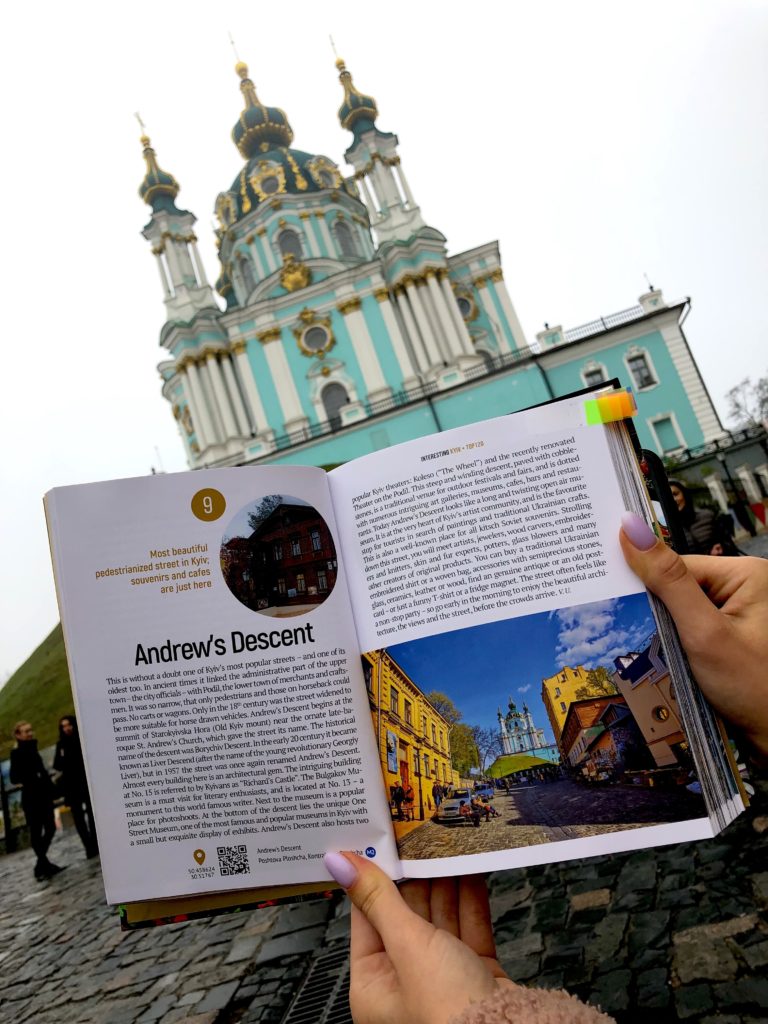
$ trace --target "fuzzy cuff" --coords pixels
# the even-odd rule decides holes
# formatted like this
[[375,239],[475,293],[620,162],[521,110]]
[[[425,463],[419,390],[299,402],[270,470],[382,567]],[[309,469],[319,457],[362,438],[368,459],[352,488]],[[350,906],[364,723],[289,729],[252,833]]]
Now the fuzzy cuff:
[[468,1007],[458,1016],[451,1018],[449,1024],[545,1024],[615,1024],[614,1020],[594,1007],[587,1005],[563,990],[550,990],[530,988],[512,984],[499,989],[496,994]]

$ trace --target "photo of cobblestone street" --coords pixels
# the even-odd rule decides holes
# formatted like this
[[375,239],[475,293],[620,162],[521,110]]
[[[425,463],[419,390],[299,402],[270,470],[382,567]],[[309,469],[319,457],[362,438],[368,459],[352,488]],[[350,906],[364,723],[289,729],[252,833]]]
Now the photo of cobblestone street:
[[[702,816],[702,801],[682,787],[663,791],[628,785],[599,787],[560,779],[556,782],[510,786],[509,795],[500,790],[492,801],[499,815],[474,828],[471,822],[443,823],[429,819],[398,842],[401,859],[417,859],[456,856],[538,845],[564,840],[587,837]],[[625,821],[616,822],[618,805]]]

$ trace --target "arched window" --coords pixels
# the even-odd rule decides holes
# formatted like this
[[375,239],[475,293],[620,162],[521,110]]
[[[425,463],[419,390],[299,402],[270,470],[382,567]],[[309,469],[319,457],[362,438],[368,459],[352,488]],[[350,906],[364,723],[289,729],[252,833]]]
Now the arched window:
[[340,412],[341,408],[349,402],[349,396],[344,386],[337,382],[331,382],[325,388],[322,393],[322,400],[326,415],[333,431],[340,429],[341,425],[341,417]]
[[255,280],[250,260],[246,256],[241,254],[238,258],[238,264],[245,292],[247,297],[253,290],[255,286]]
[[335,227],[335,232],[341,255],[347,257],[354,257],[359,255],[355,237],[349,226],[343,222],[337,221]]
[[298,233],[289,228],[281,232],[278,242],[280,250],[282,256],[291,255],[297,259],[301,259],[302,255],[302,248],[300,239]]

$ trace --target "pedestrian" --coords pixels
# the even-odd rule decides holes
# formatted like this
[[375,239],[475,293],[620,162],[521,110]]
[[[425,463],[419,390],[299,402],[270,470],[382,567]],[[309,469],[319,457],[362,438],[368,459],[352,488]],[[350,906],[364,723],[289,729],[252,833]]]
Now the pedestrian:
[[441,785],[436,781],[433,785],[432,789],[432,793],[435,804],[436,809],[439,809],[443,798],[443,789]]
[[71,810],[75,826],[84,846],[87,859],[98,855],[98,847],[91,803],[76,720],[74,715],[65,715],[59,721],[59,737],[53,765],[54,770],[61,773],[61,786],[65,802]]
[[414,821],[414,806],[415,800],[413,788],[409,783],[404,787],[404,797],[403,806],[406,820]]
[[55,790],[50,776],[37,749],[37,742],[32,725],[22,720],[14,728],[16,747],[11,750],[10,769],[10,779],[13,784],[22,786],[21,804],[28,827],[31,845],[37,858],[34,870],[34,879],[41,881],[49,879],[64,869],[48,860],[47,853],[55,833],[54,804]]
[[404,820],[403,809],[403,803],[405,799],[405,791],[400,781],[397,781],[392,791],[392,797],[395,804],[397,816],[397,820],[401,821]]
[[[531,989],[514,983],[504,974],[496,958],[486,884],[481,875],[406,881],[399,889],[372,861],[352,853],[327,853],[324,864],[332,876],[348,893],[353,904],[350,1003],[354,1024],[465,1024],[567,1021],[571,1024],[608,1024],[612,1019],[563,991]],[[622,518],[621,544],[626,561],[645,586],[664,601],[673,619],[696,680],[716,711],[740,731],[756,764],[768,765],[768,630],[768,563],[758,558],[716,558],[694,555],[683,559],[657,539],[641,518],[628,514]]]
[[714,544],[721,539],[716,528],[716,515],[710,508],[697,508],[687,487],[680,480],[670,479],[670,490],[678,510],[680,521],[689,553],[709,554]]

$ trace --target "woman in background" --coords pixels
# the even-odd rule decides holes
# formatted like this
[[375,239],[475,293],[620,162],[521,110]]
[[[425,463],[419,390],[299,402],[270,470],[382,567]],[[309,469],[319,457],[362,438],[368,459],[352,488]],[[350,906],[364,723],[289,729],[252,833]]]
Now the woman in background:
[[85,848],[87,858],[92,858],[98,854],[98,847],[89,792],[88,790],[77,724],[74,715],[65,715],[59,721],[59,737],[53,766],[55,771],[61,772],[61,787],[66,804],[71,810],[76,828]]

